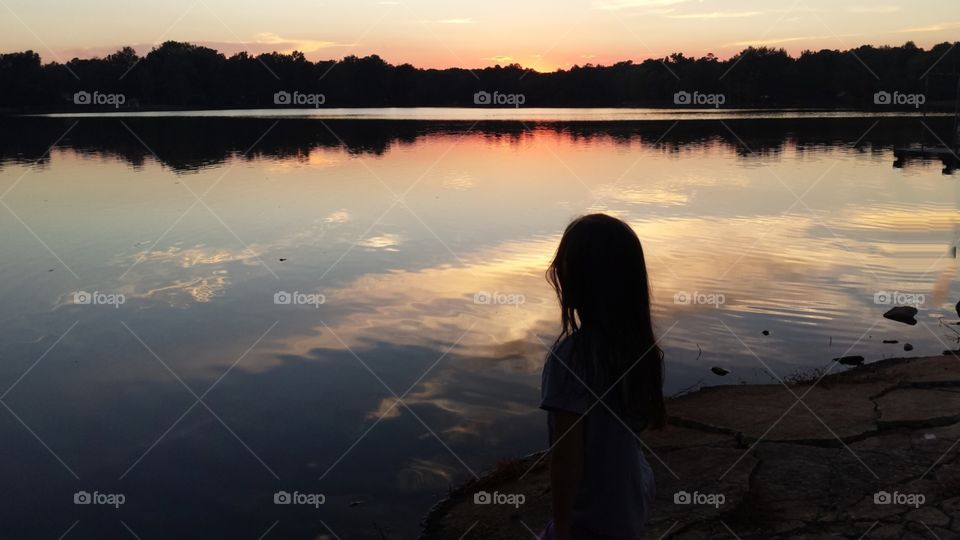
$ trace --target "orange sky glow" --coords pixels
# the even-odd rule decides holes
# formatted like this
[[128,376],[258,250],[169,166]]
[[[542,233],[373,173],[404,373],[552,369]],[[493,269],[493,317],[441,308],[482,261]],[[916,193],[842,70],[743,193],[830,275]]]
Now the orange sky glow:
[[711,53],[726,59],[749,45],[781,46],[794,55],[806,49],[845,49],[863,45],[899,45],[911,40],[923,47],[960,38],[960,3],[931,0],[851,0],[847,1],[789,0],[778,2],[743,0],[566,0],[514,2],[494,0],[478,3],[442,2],[438,0],[369,0],[334,2],[291,0],[268,2],[213,0],[148,1],[135,4],[114,0],[65,3],[61,0],[5,0],[0,7],[0,52],[36,50],[46,62],[102,56],[129,44],[142,54],[165,40],[187,41],[215,48],[228,55],[244,50],[254,53],[302,51],[312,60],[339,59],[345,56],[377,54],[392,63],[438,68],[455,67],[476,68],[514,63],[543,71],[590,63],[601,64],[663,57],[677,51],[696,57]]

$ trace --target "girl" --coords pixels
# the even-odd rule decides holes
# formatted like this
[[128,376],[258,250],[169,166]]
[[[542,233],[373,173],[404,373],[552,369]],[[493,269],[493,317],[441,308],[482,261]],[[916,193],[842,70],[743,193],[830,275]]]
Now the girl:
[[663,355],[655,340],[651,319],[648,281],[641,242],[625,222],[601,213],[576,218],[566,229],[546,276],[556,292],[561,308],[562,330],[543,369],[541,407],[547,411],[550,440],[550,472],[554,519],[541,536],[541,540],[639,540],[654,497],[653,476],[636,433],[644,429],[664,426],[663,377]]

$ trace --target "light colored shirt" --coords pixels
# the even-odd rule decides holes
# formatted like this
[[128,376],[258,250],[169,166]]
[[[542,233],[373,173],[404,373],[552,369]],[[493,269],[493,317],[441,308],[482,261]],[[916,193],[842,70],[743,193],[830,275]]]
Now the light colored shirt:
[[603,396],[603,391],[591,393],[583,371],[575,367],[572,356],[572,340],[567,338],[554,347],[553,354],[548,355],[542,374],[541,407],[549,413],[550,445],[554,444],[555,438],[563,434],[553,434],[553,412],[565,412],[583,416],[583,466],[573,516],[573,529],[591,536],[620,540],[636,540],[643,538],[644,526],[653,503],[655,489],[653,473],[643,454],[641,444],[637,436],[628,426],[631,422],[619,420],[603,403],[598,403],[597,396]]

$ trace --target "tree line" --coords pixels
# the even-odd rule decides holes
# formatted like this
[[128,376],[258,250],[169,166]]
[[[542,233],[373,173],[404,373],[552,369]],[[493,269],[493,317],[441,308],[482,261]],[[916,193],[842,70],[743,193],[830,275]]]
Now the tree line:
[[289,106],[345,107],[470,106],[583,107],[676,106],[770,107],[883,108],[954,107],[960,64],[960,43],[941,43],[926,50],[910,42],[900,46],[862,46],[849,50],[804,51],[794,58],[781,48],[750,47],[724,61],[711,54],[695,59],[677,52],[665,58],[640,62],[624,61],[611,65],[579,65],[551,72],[530,71],[517,64],[476,69],[423,69],[408,64],[392,65],[378,56],[348,56],[340,60],[309,61],[302,52],[226,55],[207,47],[168,40],[141,57],[129,46],[102,58],[43,63],[35,51],[0,54],[0,108],[9,112],[102,109],[254,108]]

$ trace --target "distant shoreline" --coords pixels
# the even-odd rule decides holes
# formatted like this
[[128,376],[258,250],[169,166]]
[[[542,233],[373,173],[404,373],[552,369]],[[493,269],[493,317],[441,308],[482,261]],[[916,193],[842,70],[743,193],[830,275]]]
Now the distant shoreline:
[[732,108],[626,107],[475,107],[424,106],[417,107],[243,108],[166,108],[132,109],[101,108],[79,111],[75,108],[31,111],[0,110],[0,117],[89,118],[147,118],[180,117],[296,118],[400,120],[478,120],[485,121],[548,120],[553,117],[560,121],[597,121],[609,116],[611,121],[654,120],[704,120],[730,118],[776,119],[821,117],[826,118],[855,118],[859,117],[898,118],[949,117],[955,113],[950,108],[923,111],[838,108]]
[[301,52],[227,55],[209,47],[185,42],[166,41],[143,55],[127,46],[103,58],[44,63],[39,54],[32,50],[0,54],[0,107],[21,112],[104,110],[113,107],[147,110],[207,108],[370,106],[437,106],[522,107],[527,106],[594,107],[770,107],[783,110],[796,107],[873,109],[886,111],[954,108],[957,100],[956,66],[960,65],[960,42],[943,42],[924,49],[909,41],[897,46],[861,46],[843,51],[825,49],[792,55],[782,48],[748,47],[724,60],[710,54],[696,58],[677,53],[641,61],[623,60],[610,65],[578,64],[565,71],[539,72],[514,63],[478,69],[428,69],[406,64],[392,64],[375,54],[363,57],[348,55],[339,60],[309,61]]

